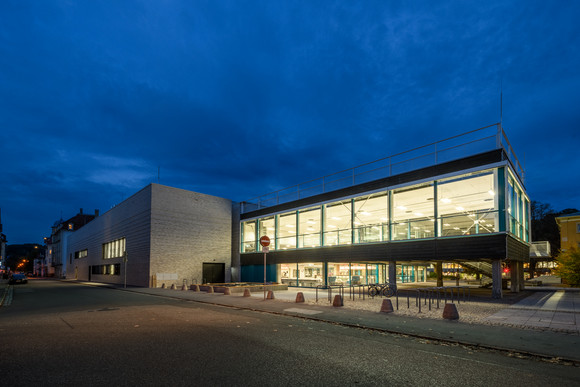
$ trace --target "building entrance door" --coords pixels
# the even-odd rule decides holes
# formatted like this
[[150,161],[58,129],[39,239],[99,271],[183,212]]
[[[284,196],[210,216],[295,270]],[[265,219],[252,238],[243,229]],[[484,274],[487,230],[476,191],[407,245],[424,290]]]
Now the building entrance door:
[[203,263],[203,283],[225,283],[225,263]]

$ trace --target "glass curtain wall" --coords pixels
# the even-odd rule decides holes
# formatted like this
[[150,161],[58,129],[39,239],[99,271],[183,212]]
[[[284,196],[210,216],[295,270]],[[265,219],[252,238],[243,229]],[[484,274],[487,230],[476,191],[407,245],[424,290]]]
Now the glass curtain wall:
[[351,199],[349,199],[325,205],[324,234],[324,246],[347,245],[352,243],[352,231],[351,227],[352,219],[352,203]]
[[321,245],[321,208],[319,207],[312,208],[298,211],[299,224],[298,228],[299,232],[299,248],[310,247],[317,247]]
[[466,175],[440,181],[437,186],[437,195],[439,222],[439,236],[452,236],[493,233],[497,231],[498,225],[497,197],[494,187],[495,176],[492,170]]
[[297,216],[296,212],[289,212],[291,213],[282,214],[278,216],[278,220],[277,245],[280,250],[292,249],[296,249],[297,233]]
[[529,209],[529,200],[511,173],[508,174],[507,201],[507,206],[509,230],[514,236],[524,241],[529,242],[529,217],[528,213]]
[[256,219],[251,221],[243,222],[242,225],[242,252],[256,252]]
[[388,227],[388,192],[381,192],[383,193],[374,194],[354,199],[354,207],[355,211],[353,225],[355,232],[355,243],[362,243],[377,242],[389,240]]
[[[501,232],[499,210],[504,208],[504,203],[499,203],[498,186],[498,169],[489,169],[422,184],[350,198],[318,206],[242,222],[242,252],[259,252],[258,239],[265,234],[275,239],[270,248],[278,250],[370,243],[394,240],[404,240],[439,237],[451,237]],[[506,179],[507,183],[505,205],[509,232],[524,241],[529,241],[529,199],[510,171]]]
[[413,239],[434,237],[434,225],[435,221],[434,214],[434,192],[433,183],[429,184],[421,185],[395,190],[393,194],[392,207],[392,213],[393,219],[391,236],[393,240]]
[[267,236],[275,243],[270,243],[269,250],[276,250],[276,242],[275,244],[276,238],[275,218],[276,217],[272,216],[267,218],[261,218],[259,221],[259,233],[258,240],[263,236]]

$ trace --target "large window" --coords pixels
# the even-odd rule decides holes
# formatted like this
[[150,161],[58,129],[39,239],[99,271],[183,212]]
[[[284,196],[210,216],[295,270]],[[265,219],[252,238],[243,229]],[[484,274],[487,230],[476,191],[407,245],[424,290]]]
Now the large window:
[[83,258],[88,256],[88,250],[86,249],[78,251],[77,250],[74,254],[74,258],[76,259]]
[[318,207],[298,211],[299,225],[298,227],[299,231],[299,248],[308,247],[318,247],[321,243],[321,208]]
[[278,240],[278,249],[292,249],[296,248],[296,244],[297,226],[296,220],[297,216],[295,212],[288,213],[279,215],[277,236]]
[[392,211],[393,221],[391,234],[393,240],[413,239],[434,237],[434,197],[433,184],[425,184],[402,189],[395,190],[393,194]]
[[256,252],[256,221],[242,222],[242,252]]
[[275,219],[272,215],[272,217],[264,218],[260,219],[259,224],[259,237],[268,236],[272,242],[269,246],[271,250],[275,250],[276,246],[275,239]]
[[329,246],[351,244],[352,242],[352,231],[351,227],[352,219],[351,200],[349,199],[325,205],[325,209],[324,236],[324,245]]
[[375,242],[389,240],[388,229],[388,195],[386,191],[381,193],[374,194],[358,198],[354,201],[355,214],[353,224],[355,231],[355,239],[356,243],[362,243]]
[[485,171],[478,173],[460,176],[440,181],[437,187],[438,198],[437,199],[439,220],[439,236],[453,236],[492,233],[497,231],[498,226],[497,197],[494,183],[495,179],[493,171]]
[[103,258],[106,259],[123,257],[125,253],[125,238],[121,238],[116,240],[103,244]]
[[529,205],[529,200],[520,186],[510,172],[508,176],[507,199],[507,206],[509,230],[513,235],[522,240],[529,241],[529,221],[528,217]]

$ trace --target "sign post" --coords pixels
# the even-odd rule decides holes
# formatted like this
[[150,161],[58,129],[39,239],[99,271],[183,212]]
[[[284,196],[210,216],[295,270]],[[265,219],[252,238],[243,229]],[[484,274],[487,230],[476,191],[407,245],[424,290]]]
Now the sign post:
[[262,246],[262,250],[264,253],[264,300],[266,300],[266,255],[269,251],[270,240],[268,236],[262,236],[260,239],[260,245]]

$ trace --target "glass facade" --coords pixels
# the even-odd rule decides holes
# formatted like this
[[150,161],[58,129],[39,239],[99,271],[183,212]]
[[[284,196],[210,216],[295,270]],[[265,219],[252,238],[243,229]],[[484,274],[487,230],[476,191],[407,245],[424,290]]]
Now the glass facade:
[[[257,252],[259,236],[267,235],[276,242],[271,245],[271,249],[295,249],[430,238],[439,237],[454,237],[501,232],[506,228],[502,225],[507,221],[507,230],[517,238],[525,242],[529,242],[530,223],[529,218],[529,199],[511,172],[496,168],[470,173],[410,186],[349,198],[312,207],[245,221],[241,223],[242,239],[241,253]],[[504,208],[507,214],[504,218]]]

